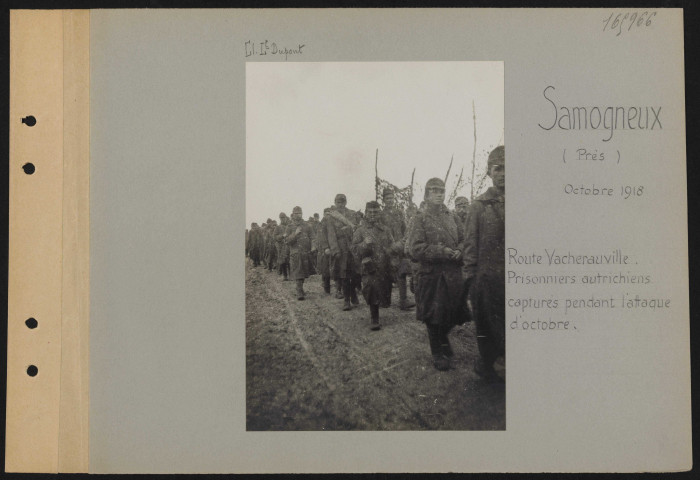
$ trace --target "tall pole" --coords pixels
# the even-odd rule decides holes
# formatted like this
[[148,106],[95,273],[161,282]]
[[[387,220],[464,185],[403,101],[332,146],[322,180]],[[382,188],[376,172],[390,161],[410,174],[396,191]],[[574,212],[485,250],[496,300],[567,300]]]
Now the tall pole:
[[410,188],[410,203],[412,206],[413,202],[413,189],[415,170],[415,166],[412,173],[412,176]]
[[447,183],[447,182],[451,168],[453,161],[454,155],[452,155],[448,169],[444,180],[445,186]]
[[476,158],[475,153],[476,155],[476,143],[477,139],[476,128],[476,121],[474,101],[472,99],[473,117],[474,140],[473,151],[472,171],[471,176],[471,182],[470,203],[474,198],[474,184],[475,164]]
[[375,201],[379,201],[379,192],[378,194],[379,187],[378,166],[378,148],[376,149],[375,160]]

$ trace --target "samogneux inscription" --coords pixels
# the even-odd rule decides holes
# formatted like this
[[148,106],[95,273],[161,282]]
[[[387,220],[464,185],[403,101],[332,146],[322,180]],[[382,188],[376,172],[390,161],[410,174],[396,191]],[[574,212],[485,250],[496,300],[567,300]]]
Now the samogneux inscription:
[[616,130],[659,130],[663,128],[661,121],[661,106],[584,106],[580,105],[570,106],[559,106],[555,100],[555,87],[550,85],[545,88],[543,92],[544,99],[552,105],[553,111],[548,120],[537,125],[544,130],[571,130],[575,131],[586,130],[607,130],[607,138],[603,138],[604,142],[611,140]]

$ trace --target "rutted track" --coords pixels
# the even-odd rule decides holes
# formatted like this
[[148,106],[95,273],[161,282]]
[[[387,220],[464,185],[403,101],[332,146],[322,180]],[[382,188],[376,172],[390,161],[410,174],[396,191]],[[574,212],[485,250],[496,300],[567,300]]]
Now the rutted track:
[[313,276],[304,284],[308,299],[297,302],[294,292],[294,282],[283,282],[277,274],[246,265],[247,423],[249,430],[499,430],[505,428],[505,389],[501,386],[486,384],[473,374],[472,365],[477,353],[473,325],[454,328],[451,338],[455,352],[452,370],[440,373],[432,367],[425,329],[415,318],[415,312],[403,312],[394,307],[379,310],[383,329],[375,333],[369,330],[369,308],[363,303],[349,312],[340,311],[343,302],[323,293],[318,276]]

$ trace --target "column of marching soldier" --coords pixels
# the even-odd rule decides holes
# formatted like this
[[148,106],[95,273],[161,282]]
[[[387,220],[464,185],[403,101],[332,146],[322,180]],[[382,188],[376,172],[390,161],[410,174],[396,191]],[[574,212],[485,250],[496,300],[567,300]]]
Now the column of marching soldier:
[[[493,185],[470,205],[466,197],[455,199],[455,212],[449,211],[445,204],[445,183],[438,178],[432,178],[426,184],[424,200],[418,210],[411,204],[405,214],[397,207],[392,189],[383,190],[384,209],[375,201],[366,202],[364,214],[348,209],[345,194],[336,195],[333,206],[325,208],[321,221],[317,213],[304,222],[301,207],[294,207],[290,218],[280,212],[280,224],[270,218],[260,226],[254,222],[246,233],[246,253],[255,268],[261,264],[270,271],[275,267],[284,280],[295,279],[297,300],[305,300],[304,280],[316,272],[320,274],[325,293],[343,300],[342,310],[347,311],[359,304],[357,292],[361,292],[370,309],[370,329],[380,330],[379,309],[390,307],[393,283],[399,288],[399,308],[406,311],[416,307],[416,318],[426,324],[434,366],[439,370],[448,370],[453,353],[448,337],[451,329],[474,319],[480,355],[474,366],[475,372],[488,380],[501,381],[492,367],[499,356],[505,357],[505,283],[504,279],[505,161],[504,146],[498,146],[489,154],[487,166]],[[408,276],[417,305],[407,299]]]

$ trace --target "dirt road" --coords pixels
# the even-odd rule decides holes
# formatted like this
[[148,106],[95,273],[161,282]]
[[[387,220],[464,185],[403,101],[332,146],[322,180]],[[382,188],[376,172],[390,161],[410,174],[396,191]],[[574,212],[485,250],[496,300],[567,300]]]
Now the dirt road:
[[254,269],[249,261],[246,267],[247,430],[505,430],[505,385],[487,384],[472,372],[472,365],[478,354],[473,324],[457,327],[449,334],[455,354],[450,371],[438,372],[432,365],[425,326],[415,319],[415,311],[406,312],[398,310],[398,294],[395,287],[391,308],[380,309],[381,331],[369,331],[369,308],[360,297],[361,305],[348,312],[341,311],[342,301],[323,293],[318,274],[311,277],[305,282],[306,300],[296,301],[294,281],[285,281],[275,272],[270,273],[261,266]]

